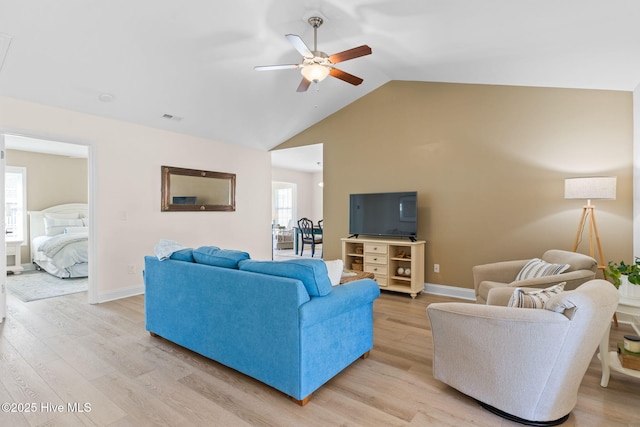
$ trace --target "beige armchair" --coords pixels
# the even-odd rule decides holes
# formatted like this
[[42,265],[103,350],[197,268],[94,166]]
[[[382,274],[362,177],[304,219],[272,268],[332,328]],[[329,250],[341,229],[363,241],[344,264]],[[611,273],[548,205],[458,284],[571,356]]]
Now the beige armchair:
[[565,290],[571,290],[586,282],[595,278],[597,270],[597,261],[593,258],[583,254],[562,250],[552,249],[545,252],[540,259],[553,264],[570,264],[569,269],[560,274],[517,281],[515,280],[521,270],[530,259],[499,262],[475,266],[472,269],[476,299],[477,303],[486,304],[489,292],[492,288],[507,287],[521,287],[544,288],[566,281]]
[[554,295],[546,304],[544,309],[534,309],[464,303],[433,303],[426,308],[431,323],[433,342],[433,377],[479,401],[483,407],[501,416],[521,423],[533,425],[556,425],[565,421],[576,404],[579,386],[601,339],[607,331],[618,302],[618,291],[608,281],[598,279],[587,282],[574,290]]

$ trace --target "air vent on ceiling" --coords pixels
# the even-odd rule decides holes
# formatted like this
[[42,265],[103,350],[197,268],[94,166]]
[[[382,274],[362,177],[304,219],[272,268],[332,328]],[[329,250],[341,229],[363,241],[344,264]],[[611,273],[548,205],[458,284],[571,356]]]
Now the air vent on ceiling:
[[182,120],[182,117],[176,116],[169,114],[166,113],[162,115],[162,118],[174,121],[179,122]]

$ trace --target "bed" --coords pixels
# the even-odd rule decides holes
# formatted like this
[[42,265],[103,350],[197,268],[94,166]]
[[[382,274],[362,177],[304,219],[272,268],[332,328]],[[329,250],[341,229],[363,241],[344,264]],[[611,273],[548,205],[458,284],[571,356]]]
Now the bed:
[[31,259],[38,269],[41,269],[59,278],[88,277],[88,205],[81,203],[73,203],[53,206],[41,211],[29,211],[29,229],[31,253]]

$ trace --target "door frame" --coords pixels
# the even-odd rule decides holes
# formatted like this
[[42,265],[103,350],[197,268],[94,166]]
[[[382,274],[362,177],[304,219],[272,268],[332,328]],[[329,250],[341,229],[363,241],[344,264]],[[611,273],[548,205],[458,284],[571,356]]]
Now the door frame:
[[[56,143],[62,143],[86,146],[88,150],[87,160],[88,197],[89,217],[89,227],[88,252],[89,264],[88,269],[89,273],[88,282],[88,303],[95,304],[99,303],[98,294],[98,264],[97,249],[98,245],[97,236],[97,173],[97,149],[95,144],[90,142],[55,136],[30,133],[3,128],[0,128],[0,138],[2,153],[6,152],[4,141],[4,135],[11,135],[50,141]],[[2,256],[2,260],[0,260],[0,272],[6,280],[6,256]],[[5,158],[0,161],[0,172],[2,175],[2,188],[4,188]],[[6,252],[4,232],[1,241],[0,255]],[[1,201],[4,206],[4,192],[2,192]],[[2,296],[0,294],[0,305]]]

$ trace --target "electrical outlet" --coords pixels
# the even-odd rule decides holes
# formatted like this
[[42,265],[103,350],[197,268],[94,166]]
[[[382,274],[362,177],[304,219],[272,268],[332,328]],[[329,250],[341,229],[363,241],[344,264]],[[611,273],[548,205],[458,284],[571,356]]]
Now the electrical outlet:
[[438,273],[440,272],[440,268],[439,264],[434,264],[434,273]]
[[135,266],[134,264],[130,264],[129,266],[128,264],[128,274],[135,274],[136,272]]

